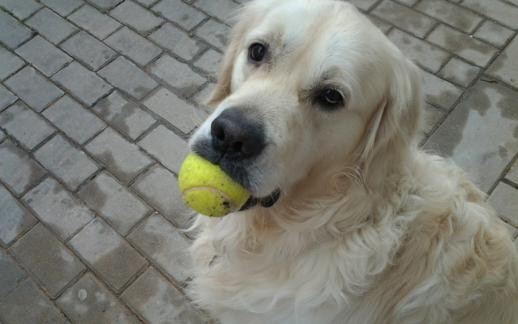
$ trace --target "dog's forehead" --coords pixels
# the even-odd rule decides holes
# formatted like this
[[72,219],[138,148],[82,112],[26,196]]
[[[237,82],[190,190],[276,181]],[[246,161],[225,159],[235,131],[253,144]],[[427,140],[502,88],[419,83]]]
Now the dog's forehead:
[[324,27],[329,25],[329,12],[335,4],[333,2],[324,0],[320,2],[312,1],[291,1],[287,0],[274,4],[267,8],[263,8],[264,12],[260,21],[252,31],[250,37],[255,37],[270,36],[282,41],[296,43],[308,38],[308,33],[316,33]]
[[354,7],[342,2],[322,0],[305,0],[299,1],[286,0],[271,4],[263,9],[261,17],[248,32],[245,40],[248,45],[259,40],[270,44],[283,62],[282,66],[293,71],[293,64],[304,63],[309,68],[299,71],[306,75],[305,79],[309,82],[326,77],[340,78],[343,74],[345,59],[348,52],[358,52],[357,45],[357,35],[362,29],[349,27],[365,23]]

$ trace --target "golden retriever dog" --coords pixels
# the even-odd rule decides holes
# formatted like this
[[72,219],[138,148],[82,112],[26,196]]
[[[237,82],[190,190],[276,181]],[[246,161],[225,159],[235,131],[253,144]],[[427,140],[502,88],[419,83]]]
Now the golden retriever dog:
[[458,167],[440,157],[424,152],[417,147],[423,102],[419,69],[397,49],[369,20],[348,3],[329,0],[256,0],[248,3],[239,15],[240,19],[234,29],[218,81],[208,103],[216,109],[190,139],[192,151],[217,164],[235,180],[247,188],[253,196],[241,211],[217,219],[199,216],[193,226],[197,237],[191,249],[194,262],[193,278],[190,288],[193,300],[224,324],[327,323],[375,324],[382,323],[496,323],[518,323],[518,256],[505,227],[485,201],[485,196]]

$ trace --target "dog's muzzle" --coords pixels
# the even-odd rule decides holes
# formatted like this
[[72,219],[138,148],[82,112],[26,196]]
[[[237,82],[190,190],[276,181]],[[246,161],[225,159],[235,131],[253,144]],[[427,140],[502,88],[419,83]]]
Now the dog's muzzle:
[[[266,139],[264,127],[260,118],[253,117],[253,110],[250,108],[228,108],[213,120],[210,126],[210,135],[193,143],[192,150],[200,156],[217,165],[234,180],[246,188],[253,189],[253,184],[256,183],[251,177],[250,170],[253,166],[255,161],[261,154],[266,146]],[[247,209],[259,204],[264,207],[271,207],[276,203],[280,196],[280,190],[276,189],[269,195],[265,197],[251,197],[241,210]]]

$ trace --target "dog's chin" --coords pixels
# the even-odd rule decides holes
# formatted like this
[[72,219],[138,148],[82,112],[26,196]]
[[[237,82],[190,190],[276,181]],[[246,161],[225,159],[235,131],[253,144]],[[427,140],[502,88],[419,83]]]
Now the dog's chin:
[[269,208],[275,205],[278,201],[280,197],[281,193],[280,189],[277,189],[273,191],[273,192],[266,196],[258,198],[258,197],[251,196],[248,200],[243,206],[240,210],[240,211],[244,211],[255,207],[260,206],[264,208]]

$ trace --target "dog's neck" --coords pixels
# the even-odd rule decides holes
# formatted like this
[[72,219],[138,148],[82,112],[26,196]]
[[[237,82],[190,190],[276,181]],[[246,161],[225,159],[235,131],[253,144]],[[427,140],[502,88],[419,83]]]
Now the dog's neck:
[[382,153],[384,159],[375,159],[366,170],[354,164],[330,167],[315,167],[271,208],[256,207],[243,212],[230,215],[220,220],[211,220],[209,226],[214,226],[218,228],[220,238],[226,241],[232,238],[246,243],[246,249],[253,249],[260,246],[265,241],[272,240],[288,233],[314,238],[315,243],[346,236],[367,226],[372,226],[383,219],[397,213],[399,206],[395,206],[394,201],[401,201],[400,196],[405,195],[400,189],[405,187],[399,183],[413,163],[409,161],[415,154],[410,153],[416,147],[411,146],[401,150],[388,149]]
[[[397,183],[391,184],[392,179],[402,179],[403,165],[409,166],[409,162],[396,163],[392,158],[390,165],[379,163],[371,166],[377,177],[385,177],[384,181],[374,182],[366,175],[361,176],[350,167],[312,171],[272,208],[255,208],[242,212],[229,215],[221,219],[210,219],[203,217],[198,219],[204,233],[194,244],[194,249],[204,246],[209,246],[210,255],[195,262],[209,262],[214,257],[223,259],[226,265],[221,269],[231,269],[248,273],[252,270],[255,274],[275,272],[280,276],[284,275],[281,270],[296,265],[301,256],[322,249],[332,249],[338,245],[346,248],[342,254],[336,256],[341,264],[355,265],[343,269],[351,280],[345,283],[343,288],[352,295],[358,295],[373,284],[373,277],[387,267],[396,253],[401,240],[411,219],[401,215],[397,201],[404,200],[402,191],[395,190]],[[333,267],[333,261],[327,260],[328,264]],[[361,242],[369,241],[368,247]],[[401,160],[406,157],[399,152]]]

